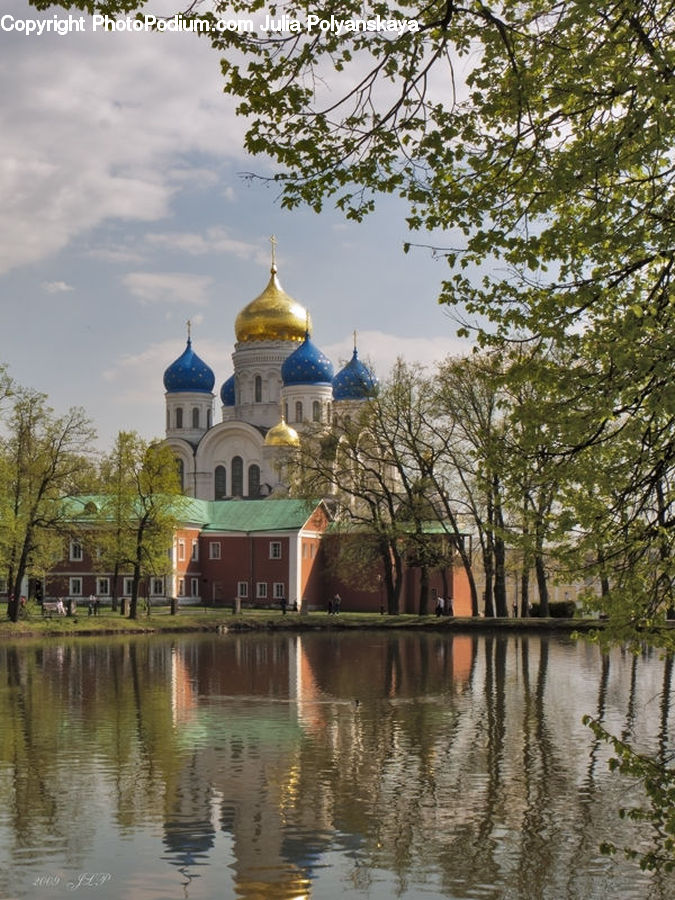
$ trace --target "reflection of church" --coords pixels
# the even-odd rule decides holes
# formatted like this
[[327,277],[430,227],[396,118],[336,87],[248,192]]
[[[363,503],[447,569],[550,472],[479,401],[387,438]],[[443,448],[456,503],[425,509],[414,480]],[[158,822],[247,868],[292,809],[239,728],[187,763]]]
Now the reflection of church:
[[352,359],[334,376],[332,362],[311,342],[311,321],[307,311],[280,287],[274,257],[269,281],[263,292],[239,312],[235,322],[236,341],[233,356],[234,372],[220,388],[221,421],[215,423],[213,414],[215,377],[213,371],[193,350],[190,333],[183,353],[164,372],[166,406],[166,439],[178,458],[185,492],[203,500],[238,498],[256,499],[278,493],[282,486],[276,461],[281,449],[297,446],[302,431],[310,423],[331,423],[346,415],[374,390],[376,382],[370,370],[359,360],[355,345]]

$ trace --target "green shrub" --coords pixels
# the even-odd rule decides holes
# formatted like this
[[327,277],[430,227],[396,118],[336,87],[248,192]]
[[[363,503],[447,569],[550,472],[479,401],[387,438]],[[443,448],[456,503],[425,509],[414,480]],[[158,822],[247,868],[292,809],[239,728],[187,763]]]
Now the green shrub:
[[[549,603],[549,616],[555,618],[574,618],[576,611],[576,605],[574,601],[561,601],[559,602],[553,602]],[[541,605],[538,603],[532,604],[530,613],[531,617],[541,617]]]

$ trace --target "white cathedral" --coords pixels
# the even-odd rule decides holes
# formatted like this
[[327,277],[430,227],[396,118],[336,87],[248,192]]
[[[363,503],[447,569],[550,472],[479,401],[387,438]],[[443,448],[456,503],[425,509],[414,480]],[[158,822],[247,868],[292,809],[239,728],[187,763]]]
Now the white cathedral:
[[377,382],[369,368],[359,360],[355,342],[352,359],[334,376],[332,363],[311,341],[311,320],[306,310],[280,287],[273,250],[271,276],[264,291],[237,314],[235,325],[234,373],[220,387],[221,421],[214,423],[215,376],[211,368],[194,352],[189,329],[186,350],[164,371],[166,408],[166,438],[178,460],[183,487],[187,495],[208,501],[238,498],[259,499],[283,493],[284,488],[278,462],[280,453],[298,445],[303,431],[311,422],[331,425],[350,415],[376,388]]

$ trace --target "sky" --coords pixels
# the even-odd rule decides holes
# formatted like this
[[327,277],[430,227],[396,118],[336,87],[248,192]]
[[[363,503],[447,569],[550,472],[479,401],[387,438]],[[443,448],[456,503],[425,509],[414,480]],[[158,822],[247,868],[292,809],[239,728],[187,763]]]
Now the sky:
[[[218,53],[192,33],[94,32],[86,15],[84,32],[27,34],[20,23],[28,19],[68,18],[64,10],[38,12],[24,0],[4,0],[0,18],[0,359],[16,382],[44,392],[58,414],[73,406],[83,407],[97,428],[99,449],[109,449],[119,429],[134,429],[147,439],[163,436],[165,414],[162,374],[185,348],[187,319],[191,320],[193,348],[216,373],[216,392],[231,373],[235,316],[265,288],[269,276],[271,235],[275,235],[281,286],[311,312],[314,342],[340,367],[350,357],[355,329],[360,353],[383,379],[398,355],[426,365],[469,348],[455,336],[456,323],[436,299],[447,268],[425,248],[404,254],[406,206],[396,198],[386,197],[363,224],[348,223],[338,211],[281,210],[277,188],[245,173],[270,174],[269,163],[242,151],[246,122],[235,115],[235,101],[223,93]],[[166,0],[158,0],[148,11],[168,12]]]

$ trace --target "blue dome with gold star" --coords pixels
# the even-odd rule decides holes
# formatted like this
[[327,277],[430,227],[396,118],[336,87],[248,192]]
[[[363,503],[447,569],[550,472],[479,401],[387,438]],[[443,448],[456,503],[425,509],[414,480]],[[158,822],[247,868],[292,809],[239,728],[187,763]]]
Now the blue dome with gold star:
[[235,406],[235,378],[233,373],[222,385],[220,391],[220,397],[223,406],[230,407]]
[[211,393],[215,383],[215,377],[213,371],[192,349],[191,339],[188,338],[186,348],[179,358],[174,361],[165,371],[163,379],[165,390],[169,393],[189,392],[202,393]]
[[357,350],[355,346],[352,358],[335,376],[332,381],[333,391],[333,397],[335,401],[346,400],[361,400],[374,395],[377,390],[377,380],[369,368],[359,360]]
[[318,385],[323,384],[330,385],[333,379],[333,366],[329,359],[314,345],[306,330],[304,341],[284,362],[281,369],[281,374],[284,386],[295,385]]

